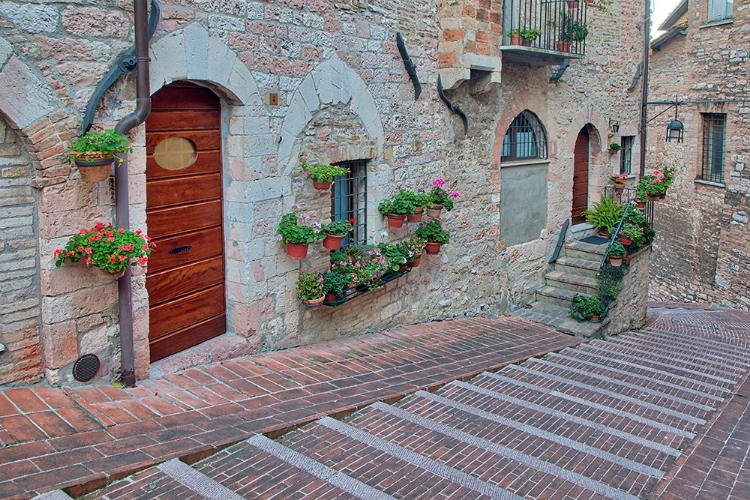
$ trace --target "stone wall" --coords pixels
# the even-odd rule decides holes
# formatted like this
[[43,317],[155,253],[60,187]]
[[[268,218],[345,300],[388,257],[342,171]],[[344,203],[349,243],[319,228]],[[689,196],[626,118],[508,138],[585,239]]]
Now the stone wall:
[[608,335],[615,335],[628,330],[641,328],[645,325],[647,308],[650,272],[651,247],[646,247],[633,254],[628,271],[623,278],[621,292],[611,306],[608,316],[610,321],[603,332]]
[[[557,67],[502,66],[502,82],[477,95],[467,83],[447,93],[469,115],[469,133],[438,97],[436,89],[442,28],[435,22],[452,3],[381,0],[331,2],[319,0],[291,1],[180,2],[163,0],[161,21],[151,44],[151,93],[175,80],[191,80],[212,89],[220,97],[224,127],[225,231],[228,331],[250,350],[283,347],[436,319],[479,314],[501,314],[527,302],[542,281],[562,223],[571,216],[573,144],[581,127],[592,131],[590,202],[597,200],[600,189],[617,166],[606,150],[610,137],[609,118],[619,120],[622,131],[637,128],[640,91],[628,89],[637,64],[623,55],[637,53],[641,36],[635,26],[642,17],[643,1],[615,2],[612,15],[590,12],[587,58],[573,62],[557,82],[549,81]],[[65,159],[65,151],[80,124],[79,117],[95,87],[132,38],[131,7],[102,7],[70,2],[35,4],[5,1],[0,32],[0,80],[10,85],[12,101],[0,94],[0,109],[27,148],[39,197],[38,237],[44,351],[58,346],[45,361],[49,380],[69,383],[70,365],[79,354],[94,352],[106,361],[101,373],[116,377],[120,359],[116,284],[77,265],[54,269],[51,253],[81,228],[114,218],[112,184],[84,184]],[[442,216],[453,242],[405,277],[340,307],[307,310],[294,297],[298,272],[327,268],[327,251],[317,244],[303,262],[290,260],[275,237],[280,216],[300,202],[321,221],[330,219],[330,195],[314,191],[299,166],[300,153],[312,161],[368,160],[368,242],[399,241],[415,228],[390,229],[377,211],[377,203],[395,192],[399,182],[416,189],[427,189],[437,176],[462,194],[453,211]],[[549,148],[546,222],[534,241],[510,246],[500,238],[500,204],[504,189],[513,190],[512,182],[503,183],[500,155],[503,138],[511,121],[526,108],[538,116],[545,130]],[[143,125],[130,133],[135,149],[129,157],[131,227],[147,228]],[[131,75],[118,81],[97,107],[96,127],[110,127],[135,108],[135,81]],[[133,278],[134,326],[137,376],[148,376],[148,299],[142,275]],[[423,93],[417,100],[395,43],[397,31],[403,34],[422,83]],[[495,11],[501,11],[499,2],[476,2]],[[36,89],[31,97],[22,88]]]
[[[747,31],[750,26],[750,6],[735,1],[732,22],[710,23],[706,21],[706,3],[692,0],[688,4],[687,36],[674,38],[652,53],[650,67],[650,101],[673,101],[676,95],[680,102],[679,119],[685,124],[685,143],[663,142],[666,125],[674,115],[673,109],[649,125],[647,168],[673,167],[676,171],[676,180],[663,203],[656,203],[655,227],[658,235],[654,245],[651,294],[654,299],[677,301],[705,302],[747,310],[750,306],[750,229],[748,225],[750,198],[750,170],[747,165],[750,154],[750,130],[747,123],[748,86],[741,84],[750,75],[750,59],[743,47],[750,40]],[[701,172],[703,129],[701,113],[725,113],[727,117],[725,148],[724,182],[719,184],[700,181]],[[664,110],[665,105],[651,105],[648,116]]]

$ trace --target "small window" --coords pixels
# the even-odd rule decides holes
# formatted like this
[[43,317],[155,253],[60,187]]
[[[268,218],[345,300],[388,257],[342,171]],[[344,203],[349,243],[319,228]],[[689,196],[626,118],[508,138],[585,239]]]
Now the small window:
[[342,246],[361,245],[367,245],[367,160],[355,160],[337,163],[336,165],[348,169],[349,175],[336,177],[332,186],[331,197],[331,211],[333,220],[349,220],[354,226],[353,232],[344,239]]
[[700,179],[714,182],[723,183],[725,152],[726,118],[726,114],[715,114],[708,113],[702,114],[703,122],[702,166]]
[[620,166],[620,173],[631,174],[632,172],[632,153],[634,140],[634,136],[622,136],[621,139]]
[[714,21],[718,21],[732,18],[732,10],[733,4],[732,0],[708,0],[708,14],[707,19],[709,22]]
[[501,161],[508,161],[534,159],[547,159],[546,135],[538,118],[532,113],[528,111],[524,111],[518,115],[507,130],[503,141],[502,156]]

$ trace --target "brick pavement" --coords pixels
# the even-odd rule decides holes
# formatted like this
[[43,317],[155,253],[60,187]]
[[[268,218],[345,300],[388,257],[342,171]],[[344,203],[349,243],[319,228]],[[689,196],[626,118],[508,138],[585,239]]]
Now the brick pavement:
[[469,319],[410,326],[381,333],[257,355],[196,367],[160,379],[146,380],[131,390],[99,385],[55,389],[41,386],[4,389],[0,395],[0,498],[27,498],[41,492],[62,488],[74,496],[151,466],[178,457],[193,461],[260,433],[272,435],[327,415],[344,414],[378,400],[390,401],[420,389],[432,389],[457,379],[466,379],[487,370],[496,370],[508,364],[577,344],[581,341],[520,318],[506,317],[498,319]]

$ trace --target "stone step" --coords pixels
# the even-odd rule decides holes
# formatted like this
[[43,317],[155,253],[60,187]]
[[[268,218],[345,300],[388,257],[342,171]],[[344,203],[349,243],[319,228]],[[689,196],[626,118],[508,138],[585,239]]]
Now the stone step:
[[589,295],[598,293],[598,283],[596,278],[567,273],[557,269],[556,265],[556,270],[546,274],[546,284],[553,287],[566,289],[575,292]]
[[[418,391],[415,395],[402,400],[396,405],[375,404],[372,409],[379,411],[359,414],[348,423],[352,426],[368,430],[378,437],[430,456],[473,476],[504,478],[514,462],[516,467],[507,487],[512,493],[528,498],[533,488],[540,484],[548,484],[556,478],[563,478],[579,487],[609,498],[634,498],[635,493],[655,484],[655,479],[664,475],[660,470],[608,453],[583,441],[596,441],[599,435],[596,431],[581,440],[572,439],[444,397],[424,391]],[[588,468],[585,475],[565,468],[571,463],[593,463],[607,462],[606,466]],[[604,482],[605,478],[611,478],[616,474],[631,479],[621,492]],[[549,492],[541,491],[536,498],[549,498]]]
[[599,337],[604,328],[609,324],[609,318],[604,318],[601,323],[586,321],[579,321],[570,316],[570,307],[564,307],[549,303],[539,301],[533,303],[528,307],[516,310],[512,314],[549,326],[561,332],[578,337],[589,338]]
[[536,292],[536,297],[537,301],[555,305],[570,310],[574,297],[579,293],[568,289],[549,286],[545,286]]
[[561,271],[566,273],[596,278],[597,275],[600,269],[600,260],[596,260],[596,261],[566,256],[563,256],[558,258],[555,264],[555,270]]
[[563,247],[563,252],[564,256],[588,260],[596,262],[600,262],[606,252],[607,244],[597,245],[574,240],[566,243]]

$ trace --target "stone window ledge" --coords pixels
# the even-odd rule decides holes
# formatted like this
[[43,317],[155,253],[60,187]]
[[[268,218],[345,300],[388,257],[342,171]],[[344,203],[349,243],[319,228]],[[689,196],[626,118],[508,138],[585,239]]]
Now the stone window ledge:
[[726,19],[725,19],[713,21],[708,22],[700,26],[699,25],[699,29],[704,29],[713,27],[726,25],[733,24],[733,20],[732,18],[728,18]]
[[528,166],[541,165],[545,165],[550,163],[550,159],[543,159],[535,158],[535,159],[511,161],[501,162],[500,167],[502,168],[517,167]]
[[726,185],[723,183],[714,182],[700,179],[696,179],[694,182],[697,184],[699,184],[716,187],[721,188],[726,188]]

